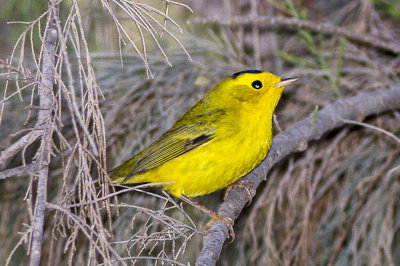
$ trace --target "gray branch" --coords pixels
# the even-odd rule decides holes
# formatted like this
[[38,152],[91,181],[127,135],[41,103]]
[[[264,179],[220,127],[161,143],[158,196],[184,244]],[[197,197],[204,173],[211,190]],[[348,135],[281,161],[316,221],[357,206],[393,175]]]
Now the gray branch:
[[[316,119],[313,122],[313,114],[301,120],[280,134],[273,138],[270,150],[266,158],[262,161],[260,165],[241,180],[250,180],[249,187],[256,189],[261,182],[266,179],[267,173],[272,167],[289,154],[305,150],[309,141],[319,139],[324,134],[345,124],[344,119],[357,120],[361,120],[370,115],[376,114],[391,110],[400,109],[400,87],[393,89],[362,93],[356,96],[347,99],[341,100],[329,105],[318,112]],[[209,230],[204,238],[202,251],[197,260],[197,265],[215,265],[219,258],[222,248],[224,242],[228,236],[228,229],[223,223],[215,222]],[[242,189],[238,188],[234,188],[229,192],[227,200],[220,205],[218,213],[229,217],[235,220],[239,215],[246,204],[249,200],[247,193]]]
[[10,169],[5,170],[1,172],[0,173],[0,180],[3,179],[5,179],[9,177],[16,176],[28,175],[30,173],[34,172],[36,164],[32,163],[33,164],[24,165]]
[[30,253],[30,266],[38,266],[40,262],[43,237],[44,220],[47,197],[47,186],[49,167],[51,152],[52,136],[54,129],[53,112],[55,107],[54,104],[53,86],[55,78],[55,62],[56,54],[57,30],[56,19],[58,19],[59,9],[59,5],[55,4],[54,0],[48,0],[48,7],[49,11],[47,18],[44,41],[42,47],[41,83],[45,86],[40,86],[40,110],[38,116],[37,126],[43,127],[43,134],[41,137],[41,145],[38,151],[36,162],[38,165],[38,177],[37,194],[32,227],[32,237]]
[[6,166],[6,164],[8,160],[9,159],[20,151],[25,148],[31,144],[38,138],[42,135],[42,132],[38,130],[34,130],[19,139],[6,149],[4,151],[0,152],[0,169]]

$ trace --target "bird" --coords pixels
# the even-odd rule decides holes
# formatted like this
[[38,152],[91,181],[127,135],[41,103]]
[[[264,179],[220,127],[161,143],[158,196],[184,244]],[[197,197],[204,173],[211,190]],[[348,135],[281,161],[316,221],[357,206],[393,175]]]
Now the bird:
[[246,70],[235,73],[219,82],[204,95],[202,99],[189,109],[173,126],[147,147],[109,172],[112,182],[119,184],[162,183],[162,189],[190,204],[209,215],[213,221],[217,220],[223,222],[229,229],[233,238],[233,220],[226,216],[221,215],[201,205],[192,199],[197,196],[205,195],[229,186],[244,186],[238,180],[257,166],[266,156],[272,140],[272,116],[284,88],[298,80],[298,78],[281,78],[270,73],[259,70]]

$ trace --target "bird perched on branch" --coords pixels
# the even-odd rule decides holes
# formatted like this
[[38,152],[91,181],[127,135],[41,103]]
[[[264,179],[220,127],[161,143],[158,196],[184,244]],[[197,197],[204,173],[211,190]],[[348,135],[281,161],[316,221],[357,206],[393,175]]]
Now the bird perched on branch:
[[214,219],[225,223],[233,234],[233,220],[228,217],[216,213],[195,202],[190,198],[207,194],[232,185],[244,186],[236,181],[255,168],[267,154],[272,138],[272,118],[273,112],[280,98],[284,87],[295,82],[297,78],[282,79],[270,73],[257,70],[249,70],[236,73],[220,82],[214,87],[196,104],[191,108],[165,133],[146,148],[110,172],[110,177],[114,183],[128,184],[143,183],[156,183],[165,182],[162,188],[174,196],[178,197],[206,213]]

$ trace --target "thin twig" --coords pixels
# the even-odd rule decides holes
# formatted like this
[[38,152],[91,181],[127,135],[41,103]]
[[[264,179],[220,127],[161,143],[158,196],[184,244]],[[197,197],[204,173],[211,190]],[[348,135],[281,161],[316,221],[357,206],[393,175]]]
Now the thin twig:
[[400,144],[400,138],[397,137],[392,133],[388,131],[383,129],[366,123],[360,122],[354,120],[344,119],[340,119],[344,122],[348,124],[358,125],[361,126],[375,130],[384,134],[388,136],[393,139]]
[[[124,189],[108,194],[105,196],[97,198],[93,200],[67,205],[63,205],[63,207],[68,208],[80,207],[99,202],[104,201],[111,198],[124,193],[131,191],[142,191],[139,189],[143,188],[157,186],[174,183],[175,182],[162,182],[160,183],[148,183],[132,187],[128,187]],[[0,177],[1,179],[1,174]]]
[[[51,209],[59,211],[67,215],[68,218],[78,225],[82,232],[86,235],[88,239],[92,239],[94,235],[97,239],[101,237],[98,232],[97,232],[87,223],[86,222],[75,215],[68,209],[62,207],[58,205],[50,203],[46,203],[46,208]],[[114,250],[108,242],[105,244],[107,245],[109,250],[119,259],[120,259],[120,257],[118,253]],[[94,245],[94,248],[104,257],[106,257],[102,249],[97,246],[99,245]],[[123,266],[127,264],[123,262]]]

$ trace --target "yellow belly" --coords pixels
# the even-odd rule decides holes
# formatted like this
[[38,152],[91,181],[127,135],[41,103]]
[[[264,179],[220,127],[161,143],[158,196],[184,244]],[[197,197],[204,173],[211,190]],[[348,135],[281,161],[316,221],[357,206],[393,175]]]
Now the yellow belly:
[[148,182],[152,183],[159,182],[174,182],[173,184],[163,185],[163,189],[168,191],[173,195],[177,197],[183,195],[191,197],[207,194],[226,187],[252,170],[264,158],[268,151],[271,140],[271,136],[266,129],[262,132],[258,130],[252,131],[247,132],[241,132],[240,136],[235,136],[231,138],[215,139],[158,167],[137,175],[131,180],[135,183]]

